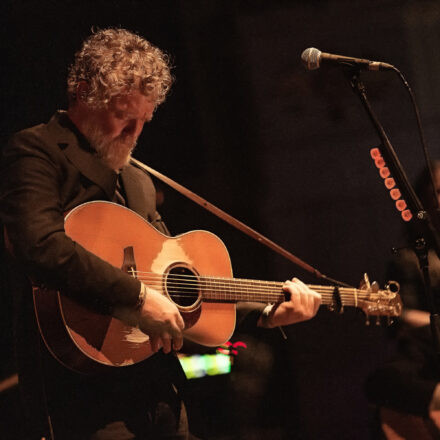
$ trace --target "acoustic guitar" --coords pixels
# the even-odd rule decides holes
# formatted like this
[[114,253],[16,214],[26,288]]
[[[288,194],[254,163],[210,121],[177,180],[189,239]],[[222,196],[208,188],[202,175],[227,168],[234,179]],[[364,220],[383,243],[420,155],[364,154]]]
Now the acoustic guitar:
[[[184,337],[199,344],[207,346],[218,346],[228,341],[234,331],[236,316],[235,304],[240,301],[249,301],[265,303],[278,303],[288,299],[282,289],[284,283],[232,278],[232,269],[228,252],[222,241],[212,233],[204,231],[194,231],[174,237],[168,237],[157,231],[144,219],[129,209],[110,202],[96,201],[81,205],[69,212],[65,219],[65,230],[67,235],[88,250],[113,265],[131,274],[175,303],[185,322]],[[140,362],[152,355],[148,336],[135,327],[127,325],[115,318],[95,313],[71,300],[60,292],[38,287],[33,287],[34,302],[38,325],[45,344],[54,357],[64,365],[76,371],[87,373],[110,367],[128,366]],[[311,285],[309,287],[322,294],[322,304],[336,307],[351,306],[362,309],[367,315],[394,317],[401,314],[401,301],[397,291],[388,290],[344,288]]]

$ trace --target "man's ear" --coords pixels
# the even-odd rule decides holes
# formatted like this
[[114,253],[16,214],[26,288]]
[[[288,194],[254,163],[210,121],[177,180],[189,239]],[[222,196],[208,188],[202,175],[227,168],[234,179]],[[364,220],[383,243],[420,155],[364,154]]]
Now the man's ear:
[[77,101],[81,102],[85,102],[88,95],[90,89],[89,84],[85,81],[80,81],[77,86],[76,93],[76,97]]

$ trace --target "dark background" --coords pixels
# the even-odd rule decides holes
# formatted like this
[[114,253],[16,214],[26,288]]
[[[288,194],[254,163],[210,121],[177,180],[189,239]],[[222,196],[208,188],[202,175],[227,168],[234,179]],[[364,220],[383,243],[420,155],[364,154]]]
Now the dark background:
[[[275,241],[327,275],[357,285],[364,272],[383,284],[391,247],[406,246],[404,226],[368,153],[379,141],[361,105],[340,68],[328,67],[306,73],[299,58],[306,47],[318,47],[321,51],[390,62],[404,73],[417,97],[431,155],[439,159],[440,75],[440,5],[435,1],[238,1],[190,0],[162,1],[121,0],[95,1],[2,1],[1,14],[2,143],[11,132],[48,120],[57,108],[66,108],[65,83],[67,68],[84,38],[89,35],[92,27],[120,26],[138,32],[172,56],[176,81],[171,94],[142,134],[135,156],[181,183]],[[370,412],[362,388],[366,375],[386,358],[391,350],[384,328],[364,325],[364,316],[352,310],[339,315],[322,308],[315,320],[288,328],[286,343],[276,331],[247,336],[248,349],[239,353],[233,376],[193,381],[188,398],[195,433],[210,438],[258,438],[369,439]],[[318,281],[159,183],[165,196],[161,211],[174,235],[193,229],[208,229],[221,237],[229,249],[236,277],[284,280],[296,274],[309,283]],[[412,181],[424,166],[414,115],[407,94],[395,74],[388,72],[362,74],[370,99]],[[3,377],[12,374],[6,294],[1,308]],[[3,432],[16,422],[12,403],[17,396],[10,390],[1,398]]]

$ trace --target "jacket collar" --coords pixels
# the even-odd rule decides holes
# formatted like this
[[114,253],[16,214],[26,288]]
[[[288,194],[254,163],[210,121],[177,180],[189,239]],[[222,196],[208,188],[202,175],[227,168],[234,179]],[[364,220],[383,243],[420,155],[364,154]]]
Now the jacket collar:
[[68,159],[83,175],[96,184],[105,192],[108,200],[112,200],[115,192],[117,177],[117,173],[109,168],[98,158],[93,154],[93,150],[86,139],[69,118],[65,111],[58,111],[50,120],[47,127],[54,140],[58,145]]

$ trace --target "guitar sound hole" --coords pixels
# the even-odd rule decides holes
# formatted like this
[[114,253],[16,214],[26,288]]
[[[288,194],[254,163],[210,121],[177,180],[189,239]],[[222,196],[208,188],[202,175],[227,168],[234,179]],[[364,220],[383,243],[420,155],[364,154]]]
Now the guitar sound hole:
[[196,303],[199,297],[199,284],[197,276],[195,273],[186,267],[176,266],[169,270],[166,280],[166,289],[169,296],[178,306],[185,307],[189,307]]

